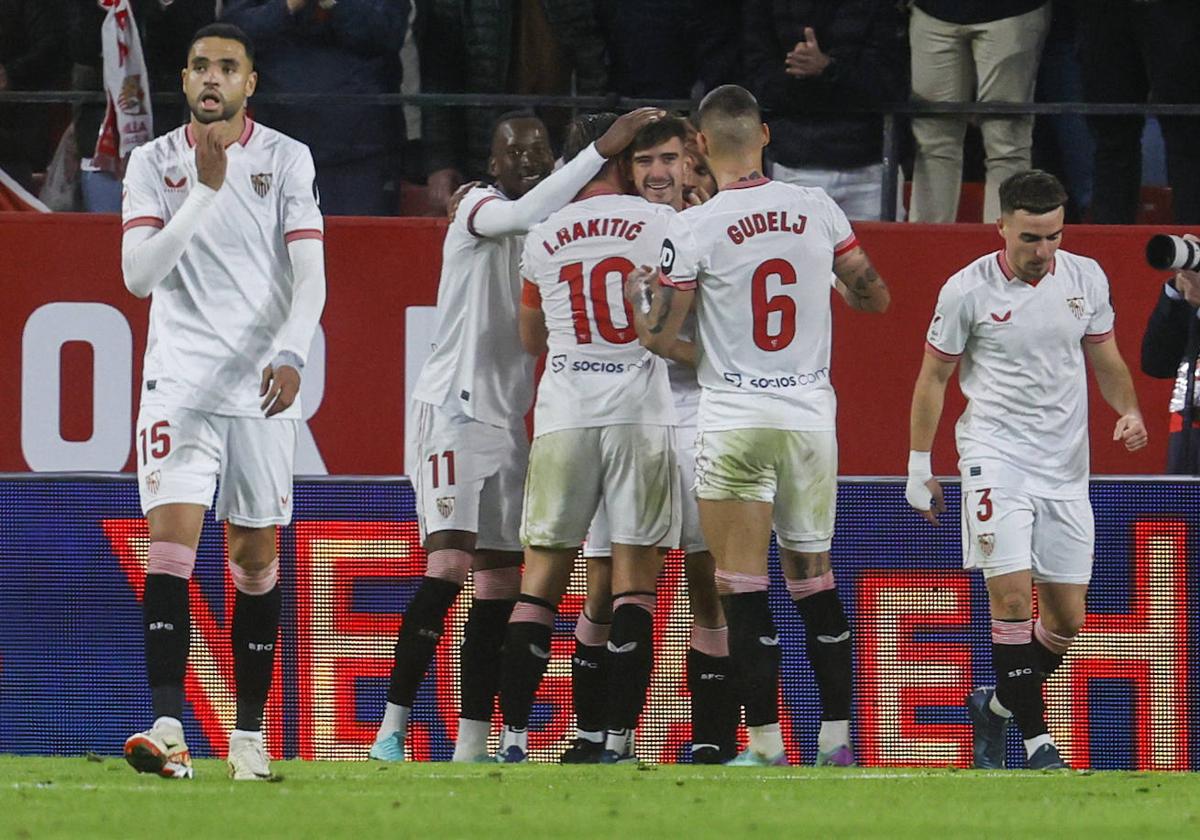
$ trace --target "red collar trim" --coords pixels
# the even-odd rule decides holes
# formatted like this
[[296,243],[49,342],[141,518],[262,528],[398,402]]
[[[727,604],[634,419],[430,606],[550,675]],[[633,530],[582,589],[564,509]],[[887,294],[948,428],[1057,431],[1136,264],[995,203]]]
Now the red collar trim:
[[758,179],[740,179],[721,188],[723,190],[750,188],[762,185],[768,183],[771,179],[761,175]]
[[588,186],[579,192],[572,201],[574,202],[583,201],[594,197],[606,195],[624,195],[626,194],[606,184],[601,183]]
[[[999,267],[1006,280],[1011,281],[1019,279],[1012,270],[1007,260],[1005,252],[1002,248],[997,254],[997,259]],[[1033,281],[1022,281],[1031,286],[1036,286],[1046,276],[1055,274],[1056,258],[1052,258],[1048,271],[1043,277]]]
[[[247,114],[245,117],[243,131],[240,136],[235,142],[240,145],[245,146],[254,132],[254,122]],[[190,122],[185,125],[185,137],[189,148],[194,148],[196,143],[192,126]],[[233,143],[228,143],[226,149],[235,144]]]

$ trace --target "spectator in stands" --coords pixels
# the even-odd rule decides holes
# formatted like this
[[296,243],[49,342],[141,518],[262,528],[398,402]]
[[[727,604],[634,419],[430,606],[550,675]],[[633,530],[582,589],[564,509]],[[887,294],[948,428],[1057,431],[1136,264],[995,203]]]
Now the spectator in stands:
[[[64,47],[66,36],[63,0],[0,0],[0,91],[30,91],[59,89],[66,81],[67,63]],[[0,105],[0,167],[23,187],[33,193],[33,172],[43,169],[51,154],[50,111],[46,106],[35,104]]]
[[[219,0],[196,0],[192,2],[174,2],[170,0],[132,0],[133,14],[141,36],[144,57],[150,77],[150,94],[180,91],[181,56],[187,54],[193,33],[216,19]],[[121,174],[97,169],[91,161],[105,112],[104,104],[89,103],[75,108],[75,140],[82,171],[80,179],[83,209],[88,212],[119,212],[121,203]],[[71,85],[74,90],[103,90],[103,57],[100,31],[107,12],[94,0],[71,0],[68,16],[69,52],[72,64]],[[158,103],[153,109],[155,135],[159,136],[173,130],[185,119],[188,112],[181,95],[178,109]]]
[[1200,383],[1193,384],[1192,409],[1187,408],[1186,395],[1187,377],[1190,372],[1195,382],[1197,353],[1200,348],[1200,326],[1197,322],[1200,299],[1200,272],[1180,271],[1164,285],[1157,304],[1150,317],[1143,339],[1141,354],[1141,369],[1147,375],[1157,378],[1176,380],[1169,403],[1170,417],[1166,473],[1200,476]]
[[222,20],[241,27],[255,41],[260,94],[328,94],[330,101],[297,105],[256,104],[253,113],[271,126],[309,145],[314,157],[323,213],[331,215],[394,215],[397,207],[395,154],[404,141],[402,109],[336,103],[338,95],[398,93],[401,75],[399,57],[412,12],[411,0],[226,0]]
[[662,100],[696,98],[717,85],[741,81],[741,60],[738,35],[741,27],[740,0],[660,0],[651,4],[640,0],[596,0],[597,18],[607,46],[609,65],[609,91],[623,97]]
[[902,19],[893,0],[747,0],[743,7],[743,43],[749,87],[767,112],[773,178],[801,185],[823,187],[851,219],[880,219],[883,178],[881,117],[874,115],[840,115],[835,112],[846,105],[868,105],[902,100],[907,90]]
[[[1149,100],[1156,103],[1200,104],[1200,3],[1190,0],[1089,0],[1083,5],[1081,54],[1084,94],[1088,102],[1132,103]],[[1141,115],[1087,117],[1095,143],[1094,188],[1091,220],[1097,223],[1134,224],[1140,195],[1142,168],[1141,141],[1144,119]],[[1200,224],[1200,117],[1159,117],[1166,148],[1168,181],[1171,186],[1175,221],[1181,224]]]
[[[1049,28],[1051,11],[1047,0],[914,0],[910,28],[913,99],[923,102],[1031,102],[1043,41]],[[910,218],[913,222],[955,222],[962,175],[962,148],[967,119],[964,115],[915,118],[912,125],[916,145]],[[1030,168],[1033,116],[985,116],[979,118],[987,164],[983,218],[990,223],[1000,217],[998,186],[1012,174]]]
[[[604,95],[608,87],[603,42],[598,29],[593,0],[440,0],[432,4],[421,51],[422,89],[428,93],[499,93]],[[442,213],[454,190],[465,180],[486,178],[493,120],[503,109],[432,107],[422,111],[423,137],[431,207]],[[541,113],[553,135],[556,123],[553,114]],[[661,29],[664,42],[676,36],[673,32]]]

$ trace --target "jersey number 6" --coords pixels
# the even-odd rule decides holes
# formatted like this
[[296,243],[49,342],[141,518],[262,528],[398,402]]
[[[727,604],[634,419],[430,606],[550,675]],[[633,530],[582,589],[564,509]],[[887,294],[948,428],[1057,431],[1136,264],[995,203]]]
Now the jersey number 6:
[[[585,296],[583,262],[566,263],[560,270],[559,282],[566,282],[569,286],[573,322],[577,343],[589,345],[592,341],[591,323],[589,319],[587,301],[589,296],[596,326],[602,338],[612,344],[630,343],[636,339],[633,312],[623,293],[624,279],[635,267],[628,259],[621,257],[609,257],[597,263],[590,273],[589,295]],[[619,295],[624,304],[626,327],[617,327],[612,323],[608,292],[608,277],[616,273],[620,279],[617,286]]]
[[[777,275],[780,284],[785,286],[795,284],[797,279],[794,267],[786,260],[775,258],[760,264],[752,276],[751,291],[752,312],[754,317],[753,336],[755,344],[764,351],[773,352],[786,348],[794,339],[796,330],[796,305],[794,300],[786,294],[767,297],[767,279]],[[769,317],[776,312],[779,316],[778,332],[770,332]]]

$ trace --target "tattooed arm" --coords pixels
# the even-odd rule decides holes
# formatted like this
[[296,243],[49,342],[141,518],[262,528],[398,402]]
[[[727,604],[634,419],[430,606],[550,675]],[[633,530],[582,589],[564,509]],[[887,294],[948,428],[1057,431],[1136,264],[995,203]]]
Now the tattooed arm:
[[693,292],[658,283],[658,270],[644,266],[630,273],[626,281],[625,292],[634,312],[634,324],[640,343],[655,354],[671,360],[694,366],[696,362],[695,345],[691,342],[678,339],[678,331],[692,304]]
[[854,309],[869,312],[882,313],[886,311],[890,303],[890,293],[884,281],[874,268],[862,247],[855,247],[845,253],[835,258],[833,267],[837,278],[836,286],[845,301]]

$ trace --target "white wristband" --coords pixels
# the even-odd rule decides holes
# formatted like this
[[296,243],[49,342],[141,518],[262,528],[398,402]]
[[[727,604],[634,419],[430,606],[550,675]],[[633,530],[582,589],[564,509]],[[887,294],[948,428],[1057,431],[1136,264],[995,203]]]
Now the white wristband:
[[931,457],[931,452],[925,451],[910,450],[908,464],[908,474],[914,477],[918,477],[924,480],[932,478]]

